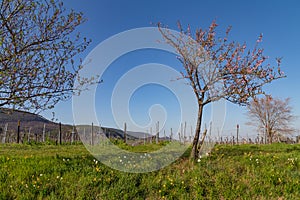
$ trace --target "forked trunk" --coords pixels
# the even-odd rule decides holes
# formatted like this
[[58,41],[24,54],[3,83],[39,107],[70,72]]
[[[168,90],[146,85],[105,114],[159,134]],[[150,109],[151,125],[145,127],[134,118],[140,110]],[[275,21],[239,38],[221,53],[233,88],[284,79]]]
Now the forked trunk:
[[203,111],[203,106],[204,105],[200,104],[198,110],[197,125],[196,123],[195,135],[192,146],[192,150],[191,152],[190,159],[193,160],[197,159],[197,158],[199,154],[199,140],[200,136],[201,126]]

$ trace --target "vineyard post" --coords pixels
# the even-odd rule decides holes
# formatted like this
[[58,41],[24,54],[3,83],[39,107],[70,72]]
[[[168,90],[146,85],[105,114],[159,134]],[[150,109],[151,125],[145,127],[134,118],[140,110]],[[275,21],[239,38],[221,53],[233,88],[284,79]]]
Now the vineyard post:
[[179,135],[179,139],[180,143],[182,142],[183,132],[183,124],[181,122],[181,131],[177,134]]
[[6,123],[4,129],[4,136],[2,140],[2,143],[5,143],[6,141],[6,137],[8,125],[8,123]]
[[62,142],[62,126],[60,121],[59,126],[59,143],[61,146]]
[[159,142],[159,120],[156,125],[156,144],[160,143]]
[[18,120],[17,133],[17,143],[19,143],[20,139],[20,120]]
[[193,129],[192,125],[191,128],[191,129],[189,141],[192,142]]
[[94,143],[93,138],[93,133],[94,129],[93,131],[94,127],[93,123],[92,122],[91,131],[91,145],[93,146]]
[[8,126],[8,123],[6,123],[4,129],[4,137],[2,139],[2,143],[6,143],[6,139]]
[[124,142],[126,145],[127,141],[127,126],[125,121],[124,126]]
[[183,135],[184,143],[185,145],[186,140],[186,136],[187,138],[186,133],[186,127],[187,123],[185,121],[184,126],[184,130]]
[[152,127],[150,127],[150,142],[152,145]]
[[75,125],[73,125],[73,127],[71,135],[71,144],[75,143],[74,142],[75,129]]
[[237,124],[237,132],[236,139],[236,143],[239,144],[239,124]]
[[31,129],[31,127],[29,127],[28,134],[27,142],[30,143]]
[[43,144],[45,141],[45,130],[46,126],[45,128],[46,124],[44,122],[43,130],[43,134],[42,138]]

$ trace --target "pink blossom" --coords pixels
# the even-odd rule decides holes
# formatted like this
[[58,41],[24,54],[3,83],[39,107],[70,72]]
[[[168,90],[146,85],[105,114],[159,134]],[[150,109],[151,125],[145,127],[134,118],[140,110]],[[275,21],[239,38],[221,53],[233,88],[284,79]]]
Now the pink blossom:
[[247,68],[247,73],[250,74],[253,72],[253,69],[249,68]]

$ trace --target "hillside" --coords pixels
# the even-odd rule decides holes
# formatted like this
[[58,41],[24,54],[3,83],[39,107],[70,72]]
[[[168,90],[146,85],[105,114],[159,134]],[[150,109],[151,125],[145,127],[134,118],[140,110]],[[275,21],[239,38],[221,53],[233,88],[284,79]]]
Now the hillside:
[[47,123],[52,123],[52,122],[39,115],[28,112],[15,110],[14,111],[9,109],[0,109],[0,123],[7,123],[16,122],[19,120],[23,122],[31,122],[31,121]]
[[[13,110],[7,109],[0,109],[0,139],[3,138],[4,130],[7,124],[7,137],[11,139],[5,139],[9,142],[15,140],[18,127],[18,121],[20,121],[20,128],[21,138],[28,137],[30,131],[31,136],[29,137],[34,137],[35,140],[40,140],[45,126],[45,132],[49,139],[56,139],[59,131],[59,124],[51,121],[39,115],[24,111]],[[67,139],[67,137],[72,131],[73,127],[70,125],[62,125],[62,133],[64,133],[64,139]]]
[[[18,127],[18,121],[20,121],[20,132],[22,137],[26,139],[27,136],[30,131],[31,136],[28,137],[34,137],[35,140],[40,141],[45,127],[46,137],[51,140],[57,140],[58,136],[59,128],[59,124],[51,121],[47,119],[40,115],[28,112],[15,110],[5,109],[0,109],[0,142],[4,136],[4,130],[7,123],[7,133],[12,139],[8,141],[15,141],[17,131]],[[124,134],[123,130],[112,128],[106,127],[102,127],[100,133],[105,134],[105,136],[114,139],[124,139]],[[139,132],[127,131],[127,140],[134,140],[146,138],[150,138],[151,136],[150,134]],[[71,134],[74,130],[72,125],[64,124],[66,125],[62,125],[63,141],[71,141]],[[91,125],[77,125],[75,131],[82,135],[84,130],[87,134],[91,132]],[[94,129],[95,133],[99,133],[99,127],[95,126]],[[79,137],[76,133],[75,140],[79,140]]]

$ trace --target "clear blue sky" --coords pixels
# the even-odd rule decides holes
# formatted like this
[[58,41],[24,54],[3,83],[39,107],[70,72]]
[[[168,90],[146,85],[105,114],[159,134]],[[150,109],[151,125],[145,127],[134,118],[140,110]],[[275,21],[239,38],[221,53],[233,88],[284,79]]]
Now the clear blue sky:
[[[223,0],[201,1],[152,0],[147,1],[137,0],[130,1],[118,0],[102,0],[98,1],[86,0],[65,0],[65,6],[82,12],[89,20],[79,28],[82,35],[92,39],[92,43],[85,53],[81,55],[82,59],[95,47],[104,40],[123,31],[135,28],[153,26],[153,23],[161,22],[176,30],[176,23],[179,19],[183,25],[191,24],[192,29],[208,27],[212,20],[216,19],[221,33],[229,24],[233,27],[230,38],[239,42],[253,45],[258,35],[263,32],[263,46],[267,55],[273,60],[277,57],[283,57],[282,69],[288,77],[274,82],[266,87],[266,91],[276,97],[282,98],[291,97],[291,105],[294,109],[294,114],[300,117],[300,94],[299,90],[300,82],[299,76],[300,72],[299,58],[300,54],[300,1],[296,0],[281,1],[277,0],[253,0],[249,1],[233,0],[223,1]],[[161,63],[170,65],[180,70],[180,64],[173,55],[149,50],[141,52],[134,52],[124,56],[114,62],[104,75],[104,83],[97,89],[96,106],[100,123],[106,126],[115,126],[110,111],[110,99],[114,85],[123,74],[135,66],[147,63]],[[147,85],[137,90],[133,95],[129,104],[130,111],[136,122],[145,125],[149,119],[148,110],[153,104],[160,104],[165,107],[169,120],[178,123],[177,113],[179,112],[178,103],[171,92],[164,88],[156,85]],[[242,135],[257,135],[253,129],[244,125],[247,120],[245,108],[227,103],[226,118],[223,134],[228,135],[235,132],[235,125],[240,123]],[[59,103],[54,110],[58,119],[64,123],[73,123],[72,112],[72,101]],[[206,108],[205,123],[209,123],[210,108]],[[190,124],[194,123],[193,119],[182,119]],[[296,127],[300,128],[299,118],[295,123]],[[42,114],[50,118],[50,111]],[[173,125],[166,125],[166,129]]]

